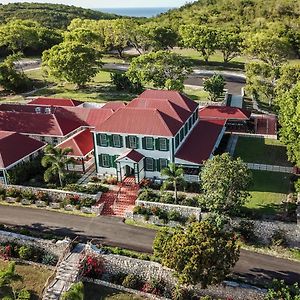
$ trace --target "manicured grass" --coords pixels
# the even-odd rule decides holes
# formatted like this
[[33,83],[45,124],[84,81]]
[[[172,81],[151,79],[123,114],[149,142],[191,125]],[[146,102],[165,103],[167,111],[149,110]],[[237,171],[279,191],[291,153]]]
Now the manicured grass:
[[209,94],[206,91],[197,89],[185,88],[184,93],[192,99],[199,102],[205,102],[209,101],[208,98]]
[[286,149],[284,145],[280,141],[272,139],[255,138],[239,137],[238,140],[234,155],[237,157],[241,157],[245,162],[284,166],[292,166],[288,161],[286,153]]
[[290,183],[290,175],[285,173],[252,170],[253,178],[253,185],[249,190],[252,197],[246,205],[246,209],[247,208],[260,215],[266,214],[268,215],[277,213],[280,208],[281,201],[285,199],[287,194],[289,193]]
[[85,300],[140,300],[144,299],[138,296],[122,292],[117,290],[94,284],[90,283],[84,283],[85,296],[84,297]]
[[[20,276],[19,280],[14,281],[11,286],[17,290],[25,288],[32,294],[32,300],[39,299],[41,298],[44,285],[49,277],[53,271],[45,267],[33,266],[20,263],[16,263],[16,274]],[[0,269],[5,269],[10,262],[0,259]],[[5,288],[0,288],[0,299],[2,299],[3,294],[1,293],[5,293],[9,290]]]

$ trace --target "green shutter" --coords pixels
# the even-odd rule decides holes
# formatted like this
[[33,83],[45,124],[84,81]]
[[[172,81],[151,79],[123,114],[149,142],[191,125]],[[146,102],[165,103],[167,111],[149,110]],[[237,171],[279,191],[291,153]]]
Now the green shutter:
[[107,135],[107,146],[114,147],[114,145],[112,135]]
[[166,139],[166,144],[167,148],[166,146],[167,150],[165,151],[169,151],[169,139]]
[[160,150],[160,142],[158,137],[156,140],[155,138],[155,148],[156,150]]
[[127,135],[125,138],[125,142],[126,148],[129,148],[129,138]]
[[123,138],[120,134],[119,138],[120,136],[120,147],[122,148],[124,144],[123,143]]
[[103,167],[101,166],[103,166],[102,163],[102,155],[101,153],[98,157],[99,162],[99,166]]
[[135,137],[136,141],[136,148],[134,149],[139,149],[139,139],[136,135]]
[[144,136],[142,139],[142,149],[146,149],[146,139]]
[[114,156],[110,156],[110,163],[111,161],[110,167],[112,167],[116,168],[117,164],[116,166],[116,160],[118,156],[116,155],[112,155]]
[[96,134],[96,141],[98,146],[102,146],[100,144],[100,134]]
[[156,162],[156,169],[157,171],[161,171],[160,160],[161,159],[157,159]]

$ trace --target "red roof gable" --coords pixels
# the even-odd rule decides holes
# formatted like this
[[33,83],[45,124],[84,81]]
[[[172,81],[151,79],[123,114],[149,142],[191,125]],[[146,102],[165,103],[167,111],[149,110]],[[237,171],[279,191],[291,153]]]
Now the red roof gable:
[[192,100],[184,94],[177,91],[161,90],[146,90],[138,97],[141,98],[164,99],[172,102],[179,106],[192,112],[198,107],[198,104],[194,101]]
[[149,135],[164,136],[174,136],[182,126],[182,122],[179,121],[163,113],[156,109],[145,109],[135,108],[125,107],[127,108],[120,109],[113,114],[108,119],[95,128],[99,132],[107,132],[118,133],[137,134]]
[[60,106],[65,107],[63,106],[71,107],[75,107],[80,105],[84,102],[76,101],[78,100],[59,98],[52,98],[41,97],[34,99],[27,104],[32,105],[51,106]]
[[251,115],[251,111],[235,107],[223,106],[208,106],[199,110],[199,115],[200,119],[214,119],[235,120],[247,120],[249,119]]
[[72,148],[72,152],[69,156],[84,157],[92,151],[94,146],[92,133],[88,130],[85,130],[80,132],[71,138],[66,140],[57,146],[58,147],[63,149],[66,148]]
[[199,120],[197,124],[192,131],[184,143],[176,153],[175,157],[186,161],[198,164],[202,164],[205,160],[209,159],[209,158],[213,151],[218,138],[225,124],[225,120]]
[[10,131],[28,134],[46,135],[53,136],[64,136],[79,128],[84,125],[83,123],[78,121],[71,118],[65,117],[61,114],[48,114],[42,113],[38,114],[19,112],[0,111],[0,130],[5,131]]
[[178,120],[184,122],[191,116],[192,112],[177,105],[169,100],[165,99],[161,99],[143,98],[139,97],[139,98],[134,99],[126,106],[129,107],[144,108],[148,108],[157,109],[167,115],[173,117],[173,118]]
[[108,102],[101,107],[105,109],[110,109],[114,111],[118,110],[119,108],[123,108],[127,105],[124,102],[120,101],[110,101],[112,102]]
[[119,156],[117,159],[118,160],[120,160],[124,158],[128,158],[133,161],[136,162],[140,162],[144,157],[144,155],[143,155],[139,152],[133,149],[128,151],[127,151]]
[[18,161],[35,152],[46,145],[42,142],[14,132],[0,131],[0,168],[3,169],[8,167]]

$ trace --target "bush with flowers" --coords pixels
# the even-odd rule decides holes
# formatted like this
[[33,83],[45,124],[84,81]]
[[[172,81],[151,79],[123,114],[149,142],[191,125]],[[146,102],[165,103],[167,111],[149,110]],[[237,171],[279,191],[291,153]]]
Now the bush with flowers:
[[100,279],[102,276],[104,272],[104,266],[102,257],[90,255],[87,255],[83,257],[83,258],[80,262],[80,266],[79,268],[81,277],[82,276],[96,279]]

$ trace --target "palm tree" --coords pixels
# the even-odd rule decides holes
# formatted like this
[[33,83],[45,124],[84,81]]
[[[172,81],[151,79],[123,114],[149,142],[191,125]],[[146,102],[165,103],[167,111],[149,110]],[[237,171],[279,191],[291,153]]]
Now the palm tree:
[[166,176],[167,178],[165,182],[173,184],[174,188],[174,192],[175,204],[177,203],[177,185],[184,182],[184,172],[183,168],[175,166],[177,165],[173,163],[170,163],[167,167],[161,170],[161,174],[162,176]]
[[73,151],[71,148],[67,148],[63,149],[59,148],[56,148],[51,145],[48,145],[45,149],[44,154],[45,152],[45,155],[42,159],[41,163],[43,167],[48,167],[45,172],[44,175],[44,179],[47,183],[48,182],[50,181],[51,177],[57,175],[60,183],[61,188],[63,185],[63,180],[65,176],[65,172],[66,168],[67,165],[73,162],[73,159],[67,156],[67,155]]

